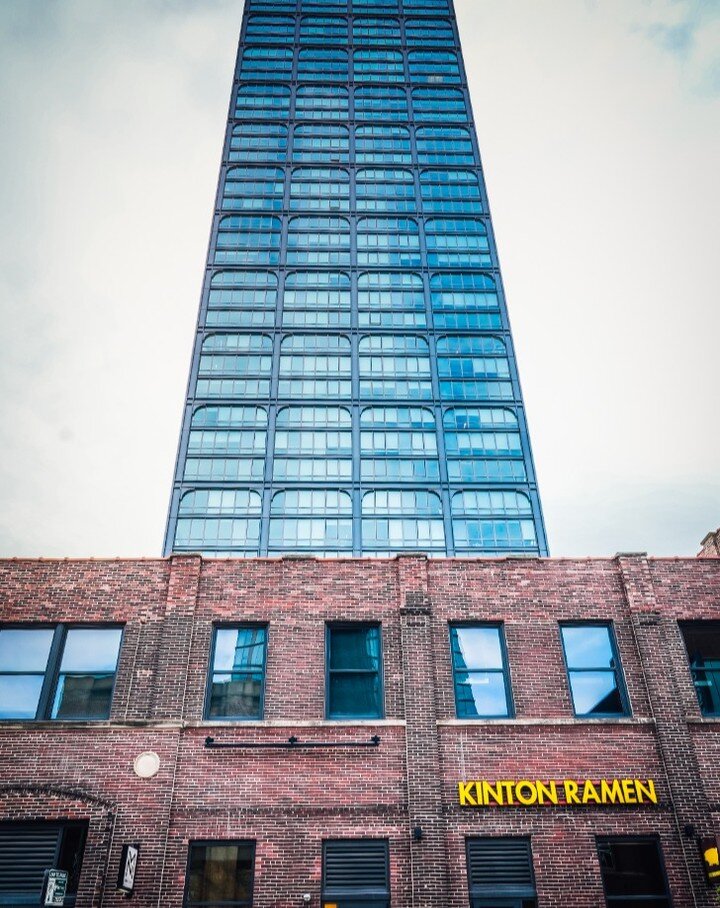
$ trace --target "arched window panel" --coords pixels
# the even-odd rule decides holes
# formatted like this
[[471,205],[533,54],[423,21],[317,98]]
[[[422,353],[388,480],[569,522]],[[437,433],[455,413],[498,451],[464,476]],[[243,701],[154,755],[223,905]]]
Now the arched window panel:
[[462,274],[435,274],[430,278],[431,300],[435,328],[464,328],[497,329],[502,326],[499,308],[499,302],[495,283],[490,275],[466,273]]
[[265,429],[206,429],[191,429],[188,445],[188,454],[202,456],[210,456],[221,455],[232,456],[264,454],[267,440],[267,435]]
[[257,11],[278,12],[294,12],[296,7],[296,0],[248,0],[248,5],[253,12]]
[[358,170],[356,178],[357,211],[390,212],[415,212],[416,208],[414,177],[411,171],[399,169],[371,169],[367,168]]
[[455,37],[452,24],[449,20],[436,18],[418,19],[409,18],[406,22],[405,32],[408,45],[436,46],[441,45],[455,46]]
[[313,124],[296,125],[294,132],[292,157],[294,162],[345,163],[349,162],[349,129],[345,126],[330,124]]
[[362,537],[363,551],[375,549],[377,554],[406,550],[419,550],[439,553],[445,551],[445,538],[443,521],[439,518],[417,518],[407,517],[383,518],[362,517]]
[[459,357],[438,359],[438,372],[440,378],[452,378],[458,380],[466,379],[471,380],[479,378],[505,378],[509,376],[509,365],[506,359],[495,357]]
[[408,164],[412,163],[410,131],[407,127],[388,125],[367,125],[357,127],[355,132],[356,164]]
[[301,19],[300,30],[300,43],[334,44],[347,44],[348,38],[348,22],[346,18],[331,16],[305,16]]
[[437,342],[437,355],[458,356],[475,355],[501,357],[505,358],[507,354],[503,341],[496,337],[451,335],[439,338]]
[[348,409],[337,407],[306,407],[285,407],[278,411],[276,422],[277,428],[308,429],[317,429],[339,431],[350,431],[352,426],[351,414]]
[[353,13],[374,12],[398,12],[398,0],[353,0]]
[[342,273],[314,272],[293,272],[286,278],[283,309],[283,327],[309,327],[336,328],[350,327],[351,317],[351,296],[349,275]]
[[403,8],[406,13],[410,14],[416,11],[426,13],[448,13],[449,9],[448,0],[403,0]]
[[286,120],[289,116],[291,91],[287,86],[271,85],[246,84],[239,87],[236,95],[235,116],[245,119],[261,119],[265,120],[270,117]]
[[512,384],[509,380],[509,365],[503,343],[498,338],[477,336],[452,336],[439,338],[437,342],[437,362],[441,396],[445,400],[511,400],[513,395]]
[[364,493],[362,501],[362,516],[382,516],[386,515],[401,516],[437,516],[442,517],[442,505],[440,497],[436,493],[423,490],[380,490]]
[[347,88],[333,85],[305,85],[298,88],[296,94],[295,114],[297,118],[325,120],[347,120],[349,115],[349,96]]
[[302,81],[312,80],[317,81],[338,81],[347,82],[349,76],[348,65],[348,51],[337,48],[311,47],[313,48],[303,48],[299,51],[298,74],[298,79]]
[[281,482],[350,482],[352,477],[352,458],[343,459],[327,458],[317,459],[280,457],[276,456],[273,462],[273,481]]
[[471,136],[469,131],[463,127],[447,126],[429,126],[417,128],[416,133],[416,141],[419,164],[448,164],[453,165],[476,164]]
[[368,354],[377,354],[402,356],[406,355],[419,356],[429,356],[428,341],[421,337],[406,335],[371,335],[360,338],[359,349],[361,355]]
[[355,116],[357,120],[374,120],[407,121],[409,116],[406,93],[402,88],[371,86],[361,86],[355,89]]
[[278,430],[275,442],[275,456],[336,457],[352,457],[352,441],[351,432],[342,432],[335,430],[295,430],[284,429]]
[[446,88],[429,88],[415,88],[412,92],[413,107],[415,120],[421,122],[455,122],[464,123],[469,119],[464,96],[461,90]]
[[206,406],[197,407],[192,416],[191,429],[236,428],[266,428],[268,421],[268,414],[265,408],[253,406]]
[[373,82],[386,84],[396,82],[401,84],[404,80],[404,60],[401,52],[388,49],[378,50],[363,49],[354,51],[353,58],[353,65],[354,81],[359,82]]
[[334,12],[345,13],[349,10],[347,0],[301,0],[301,12]]
[[418,224],[414,220],[402,218],[360,218],[357,223],[357,236],[358,264],[362,266],[397,267],[417,267],[421,266]]
[[525,550],[531,551],[537,549],[537,540],[533,520],[510,520],[454,519],[453,524],[453,532],[456,549],[481,549],[486,553],[494,551],[499,552]]
[[265,458],[223,458],[189,457],[185,460],[184,481],[189,482],[262,482],[264,475]]
[[319,516],[314,518],[271,518],[269,530],[269,555],[278,555],[288,550],[296,553],[304,551],[322,557],[331,557],[352,551],[352,518],[328,518]]
[[185,493],[181,498],[178,512],[180,516],[259,516],[261,512],[261,497],[257,492],[250,490],[203,489]]
[[259,161],[269,162],[284,161],[287,155],[288,143],[288,128],[282,124],[258,122],[237,124],[233,129],[231,136],[228,157],[231,162],[255,163]]
[[397,457],[386,459],[374,459],[362,457],[361,466],[361,477],[364,482],[391,482],[410,483],[435,482],[439,481],[439,465],[437,460],[413,459],[405,459]]
[[428,83],[435,84],[442,83],[457,84],[461,82],[461,77],[457,55],[450,51],[436,49],[431,51],[419,50],[411,51],[408,56],[409,73],[411,81],[417,83]]
[[245,35],[246,43],[289,44],[294,43],[295,27],[295,18],[290,16],[251,15],[248,20]]
[[345,170],[333,168],[307,167],[303,168],[295,168],[292,173],[290,192],[290,210],[311,210],[316,211],[349,210],[350,184],[349,174]]
[[208,309],[276,309],[278,278],[273,272],[234,271],[222,271],[214,274],[211,279],[208,301]]
[[515,491],[466,490],[453,494],[451,502],[453,516],[476,517],[532,517],[532,506],[528,495]]
[[429,352],[427,341],[420,337],[395,335],[376,335],[361,338],[359,344],[360,394],[363,398],[374,399],[428,400],[432,398]]
[[417,429],[435,431],[435,418],[433,412],[428,408],[404,407],[370,407],[362,410],[360,418],[361,429],[397,429],[405,431]]
[[390,18],[376,18],[356,16],[353,22],[353,40],[356,45],[388,45],[396,47],[401,43],[401,37],[399,20]]
[[527,478],[524,462],[520,460],[504,460],[486,459],[479,457],[463,460],[456,460],[448,456],[447,466],[449,479],[452,483],[525,482]]
[[219,223],[214,260],[216,264],[259,265],[276,265],[279,260],[279,253],[281,229],[281,221],[277,218],[266,216],[228,216],[222,218]]
[[282,490],[272,496],[270,516],[289,515],[325,514],[335,516],[352,516],[352,499],[350,493],[342,490],[312,489],[306,490]]
[[423,209],[426,213],[469,214],[481,214],[483,209],[480,187],[477,174],[468,170],[430,170],[421,172],[420,177],[421,196],[423,201]]
[[329,266],[350,264],[350,222],[343,218],[297,217],[289,221],[287,261],[288,265],[314,265]]
[[177,522],[173,551],[177,552],[184,551],[200,552],[206,555],[223,555],[237,557],[256,556],[260,534],[260,519],[232,518],[198,518],[179,518]]
[[372,455],[376,457],[433,457],[437,456],[437,441],[434,430],[425,432],[417,431],[382,430],[363,430],[361,434],[361,450],[364,455]]
[[242,56],[238,76],[240,80],[268,81],[288,81],[292,78],[293,49],[285,47],[261,47],[251,46],[244,49]]
[[270,338],[260,335],[211,335],[203,344],[199,364],[196,397],[259,397],[269,392],[269,379],[271,371],[272,359]]
[[202,342],[202,352],[228,352],[237,353],[260,352],[272,353],[272,341],[269,336],[260,334],[219,334],[211,334]]
[[351,392],[351,365],[350,342],[347,337],[335,335],[292,335],[282,340],[278,392],[281,398],[329,399],[348,398]]
[[466,401],[470,402],[501,401],[512,401],[514,396],[511,381],[473,381],[469,380],[455,381],[440,380],[440,396],[445,401]]
[[445,431],[447,456],[471,457],[482,456],[507,457],[522,457],[522,446],[519,433],[504,431],[482,431],[458,430],[453,432]]
[[426,328],[425,302],[422,278],[418,275],[410,273],[388,272],[363,272],[358,279],[358,311],[360,328]]
[[428,263],[430,267],[442,267],[473,268],[488,267],[492,265],[492,259],[489,248],[489,241],[486,228],[482,221],[469,219],[433,219],[425,222],[425,228]]
[[284,171],[280,168],[235,167],[229,169],[226,175],[221,206],[223,210],[246,210],[279,211],[283,208]]

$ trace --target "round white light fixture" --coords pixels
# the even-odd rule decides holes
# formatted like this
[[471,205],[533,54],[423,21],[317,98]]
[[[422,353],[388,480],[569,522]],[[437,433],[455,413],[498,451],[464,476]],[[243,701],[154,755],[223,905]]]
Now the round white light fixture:
[[160,759],[157,753],[153,751],[147,751],[138,755],[135,759],[133,764],[134,770],[137,776],[144,779],[148,779],[153,777],[158,773],[160,766]]

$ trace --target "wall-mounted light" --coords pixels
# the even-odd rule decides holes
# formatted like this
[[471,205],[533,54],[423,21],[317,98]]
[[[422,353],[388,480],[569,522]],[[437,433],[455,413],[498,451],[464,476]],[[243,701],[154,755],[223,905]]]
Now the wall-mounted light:
[[302,895],[302,900],[304,904],[307,904],[311,902],[311,896],[308,892]]
[[412,839],[415,841],[421,841],[423,838],[423,831],[421,827],[417,826],[412,829]]

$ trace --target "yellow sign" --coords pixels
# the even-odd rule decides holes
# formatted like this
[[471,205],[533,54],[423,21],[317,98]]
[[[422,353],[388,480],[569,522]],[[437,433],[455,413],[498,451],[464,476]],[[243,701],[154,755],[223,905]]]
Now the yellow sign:
[[718,840],[714,837],[702,837],[699,841],[702,857],[707,879],[710,884],[717,886],[720,882],[720,856],[718,848]]
[[479,780],[458,783],[459,806],[477,807],[514,806],[627,805],[658,804],[654,780],[624,778],[620,779],[543,781],[539,780],[508,780],[491,782]]

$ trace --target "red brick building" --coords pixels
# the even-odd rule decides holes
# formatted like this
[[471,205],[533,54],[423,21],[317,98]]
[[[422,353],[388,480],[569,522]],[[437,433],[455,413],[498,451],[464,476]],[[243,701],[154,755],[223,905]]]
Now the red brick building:
[[[407,555],[390,560],[205,560],[195,556],[129,561],[2,561],[0,657],[0,767],[0,905],[38,904],[43,869],[58,868],[69,873],[66,906],[119,905],[125,897],[116,889],[124,844],[140,845],[132,899],[141,906],[224,905],[283,906],[542,906],[548,908],[717,905],[700,853],[699,839],[720,833],[720,652],[720,558],[654,559],[632,553],[611,559],[523,559],[442,560]],[[232,667],[223,662],[228,638],[235,648]],[[596,663],[605,644],[613,655]],[[577,645],[599,639],[598,650]],[[490,805],[481,805],[484,781]]]

